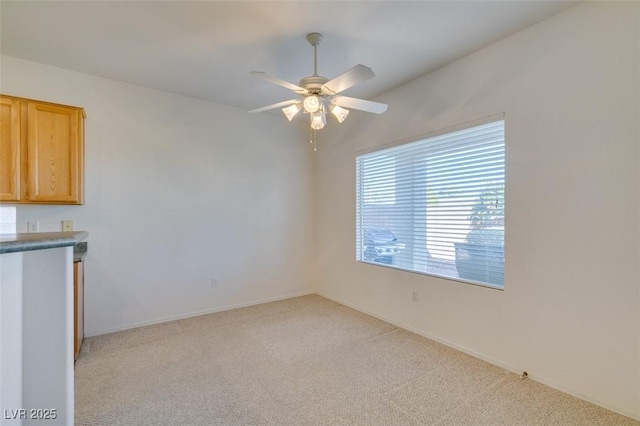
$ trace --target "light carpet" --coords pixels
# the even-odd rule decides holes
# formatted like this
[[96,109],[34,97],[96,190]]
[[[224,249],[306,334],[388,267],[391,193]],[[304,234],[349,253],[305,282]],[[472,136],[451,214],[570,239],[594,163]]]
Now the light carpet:
[[75,411],[76,425],[383,425],[636,425],[640,423],[497,367],[430,340],[316,295],[295,298],[150,326],[86,339],[75,370]]

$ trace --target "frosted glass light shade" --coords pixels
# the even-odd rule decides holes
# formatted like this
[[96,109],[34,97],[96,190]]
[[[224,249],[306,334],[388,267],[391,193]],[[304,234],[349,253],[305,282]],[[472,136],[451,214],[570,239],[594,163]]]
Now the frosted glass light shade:
[[316,95],[313,95],[306,97],[303,102],[303,105],[306,112],[311,113],[315,113],[320,109],[320,105],[321,105],[319,97]]
[[331,111],[338,121],[340,123],[341,123],[345,120],[349,113],[349,110],[348,110],[337,105],[333,105],[331,109]]
[[326,122],[326,117],[324,113],[325,112],[316,112],[318,113],[313,113],[311,116],[311,128],[316,130],[320,130],[321,129],[325,126]]
[[296,103],[282,109],[283,112],[289,121],[291,121],[298,112],[300,111],[301,107],[299,103]]

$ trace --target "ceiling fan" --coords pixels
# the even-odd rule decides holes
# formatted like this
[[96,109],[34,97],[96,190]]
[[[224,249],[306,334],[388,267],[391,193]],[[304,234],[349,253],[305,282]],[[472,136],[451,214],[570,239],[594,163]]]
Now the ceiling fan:
[[327,111],[332,113],[339,123],[343,122],[349,113],[349,109],[354,109],[372,113],[381,114],[387,110],[386,104],[366,100],[343,96],[339,93],[375,76],[373,70],[363,65],[359,64],[330,80],[317,74],[317,47],[323,35],[319,33],[310,33],[305,37],[314,50],[314,70],[313,75],[301,79],[298,85],[268,75],[262,72],[252,71],[251,75],[262,78],[272,83],[288,88],[300,96],[296,99],[292,99],[255,109],[248,112],[257,113],[277,108],[281,108],[286,117],[290,121],[302,110],[304,114],[309,114],[310,118],[311,136],[309,141],[315,144],[315,132],[325,127]]

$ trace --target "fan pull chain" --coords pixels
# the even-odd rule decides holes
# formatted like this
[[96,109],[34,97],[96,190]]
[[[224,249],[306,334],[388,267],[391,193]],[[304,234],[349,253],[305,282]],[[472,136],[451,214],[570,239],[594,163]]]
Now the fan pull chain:
[[313,146],[314,152],[317,152],[317,130],[313,129]]
[[317,142],[316,144],[317,138],[317,130],[310,128],[310,144],[312,144],[314,149],[314,152],[317,151]]

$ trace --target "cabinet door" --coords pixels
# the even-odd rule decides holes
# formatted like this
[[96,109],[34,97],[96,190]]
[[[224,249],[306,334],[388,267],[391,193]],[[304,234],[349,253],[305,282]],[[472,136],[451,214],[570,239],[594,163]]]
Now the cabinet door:
[[0,201],[20,201],[21,191],[20,185],[21,177],[21,165],[20,114],[20,100],[4,97],[0,97]]
[[83,178],[83,118],[81,109],[36,102],[29,102],[27,115],[28,129],[27,141],[28,163],[28,201],[39,203],[72,204],[82,204],[83,190],[82,186]]

